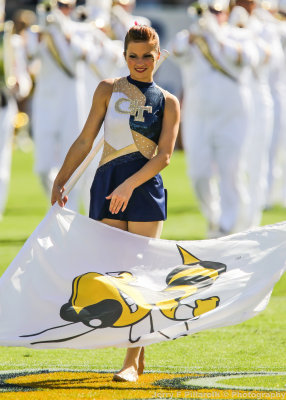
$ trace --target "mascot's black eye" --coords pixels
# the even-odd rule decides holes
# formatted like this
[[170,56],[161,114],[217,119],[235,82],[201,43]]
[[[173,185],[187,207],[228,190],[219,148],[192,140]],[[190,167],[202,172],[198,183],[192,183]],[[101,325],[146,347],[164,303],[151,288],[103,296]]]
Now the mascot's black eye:
[[62,306],[60,313],[61,318],[67,321],[75,322],[81,322],[90,327],[96,327],[92,320],[97,320],[95,325],[101,328],[107,327],[111,327],[118,319],[122,313],[122,305],[117,300],[107,299],[95,304],[85,307],[78,313],[74,309],[72,305],[69,302]]
[[100,320],[101,322],[100,328],[109,327],[113,326],[113,325],[118,319],[122,313],[122,306],[119,301],[110,299],[106,299],[96,304],[91,305],[86,307],[80,311],[79,316],[80,320],[86,325],[94,327],[94,326],[89,324],[89,322],[95,319]]
[[60,312],[60,316],[63,320],[73,322],[78,322],[80,321],[78,315],[71,304],[72,303],[65,303],[61,308]]

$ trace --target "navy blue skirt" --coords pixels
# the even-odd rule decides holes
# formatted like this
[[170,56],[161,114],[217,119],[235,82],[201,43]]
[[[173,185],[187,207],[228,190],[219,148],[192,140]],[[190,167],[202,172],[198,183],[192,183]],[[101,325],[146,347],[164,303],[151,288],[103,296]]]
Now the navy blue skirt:
[[112,193],[120,184],[143,167],[149,160],[143,156],[140,152],[137,152],[119,157],[103,165],[97,169],[90,191],[90,206],[89,217],[96,220],[100,220],[107,218],[119,220],[144,222],[151,221],[159,221],[167,219],[167,192],[163,185],[162,176],[158,174],[138,187],[134,190],[126,208],[124,212],[120,211],[116,214],[109,213],[110,200],[106,200],[105,197]]

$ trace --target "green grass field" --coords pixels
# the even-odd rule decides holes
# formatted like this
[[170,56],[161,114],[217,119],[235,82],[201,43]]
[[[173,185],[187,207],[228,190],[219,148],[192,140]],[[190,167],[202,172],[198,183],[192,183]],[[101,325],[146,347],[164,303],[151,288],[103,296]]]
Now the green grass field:
[[[285,274],[276,285],[269,304],[265,311],[247,322],[234,326],[203,332],[174,341],[149,346],[146,352],[147,370],[167,372],[214,372],[285,371],[286,323],[286,278]],[[24,153],[19,150],[14,150],[12,177],[7,208],[3,219],[0,223],[0,275],[3,273],[29,236],[44,216],[49,206],[37,178],[33,173],[33,153]],[[45,369],[116,370],[121,366],[125,350],[112,348],[95,350],[33,350],[22,348],[2,348],[0,352],[0,370]],[[164,182],[168,190],[168,219],[164,225],[163,238],[191,240],[204,238],[206,226],[186,176],[184,156],[182,152],[175,152],[171,165],[163,173]],[[264,213],[263,224],[279,222],[286,219],[286,210],[280,207],[276,207],[272,210]],[[269,386],[286,390],[286,378],[280,377],[263,378],[265,387]]]

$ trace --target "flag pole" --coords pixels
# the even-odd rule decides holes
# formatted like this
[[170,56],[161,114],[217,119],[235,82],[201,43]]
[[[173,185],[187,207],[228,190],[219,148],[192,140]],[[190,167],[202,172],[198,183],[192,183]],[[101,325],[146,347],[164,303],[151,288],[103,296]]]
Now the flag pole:
[[90,164],[94,158],[103,146],[104,140],[103,135],[100,140],[98,142],[86,157],[82,163],[79,166],[70,178],[67,183],[65,189],[63,193],[63,196],[68,195],[71,191],[80,178],[81,176]]
[[162,49],[161,52],[160,57],[156,65],[154,70],[154,74],[155,74],[163,62],[168,58],[170,54],[166,49]]

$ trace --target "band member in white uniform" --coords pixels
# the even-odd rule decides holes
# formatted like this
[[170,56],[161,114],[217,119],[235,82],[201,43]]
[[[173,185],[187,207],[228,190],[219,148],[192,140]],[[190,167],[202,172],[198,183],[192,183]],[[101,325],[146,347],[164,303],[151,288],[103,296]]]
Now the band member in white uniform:
[[4,212],[7,199],[10,177],[12,150],[12,144],[15,118],[18,111],[17,104],[14,95],[21,99],[29,89],[22,78],[22,66],[20,63],[23,61],[18,48],[15,44],[17,38],[13,36],[13,24],[11,20],[4,23],[5,9],[5,4],[2,0],[0,3],[0,88],[0,127],[1,131],[0,138],[0,220]]
[[[28,54],[30,58],[40,57],[41,63],[41,68],[36,80],[36,84],[32,106],[32,126],[35,144],[35,170],[39,175],[46,192],[49,196],[52,187],[53,181],[64,158],[67,150],[77,135],[80,127],[79,121],[77,91],[76,66],[76,58],[68,40],[63,33],[61,24],[66,26],[75,23],[68,18],[75,6],[75,0],[61,0],[53,10],[45,10],[43,4],[38,7],[39,26],[40,32],[35,32],[31,29],[28,39]],[[78,209],[78,193],[76,189],[70,197],[69,208]]]
[[110,15],[112,3],[112,0],[86,0],[85,2],[85,6],[87,10],[88,18],[90,20],[96,21],[98,26],[96,27],[106,29],[108,25],[109,27],[110,21]]
[[266,207],[268,208],[272,206],[275,201],[275,184],[277,179],[278,155],[279,148],[284,145],[283,138],[286,120],[284,111],[286,105],[285,90],[286,92],[285,49],[283,51],[283,42],[285,45],[285,22],[281,21],[277,14],[278,12],[278,2],[273,0],[262,1],[260,7],[257,7],[254,13],[256,17],[260,20],[264,27],[268,29],[268,35],[267,40],[271,48],[271,55],[272,53],[270,68],[269,83],[274,105],[274,119],[273,130],[271,138],[269,153],[269,164],[267,188],[266,199]]
[[[282,128],[282,132],[283,132],[279,148],[278,159],[280,163],[279,165],[281,173],[281,191],[278,195],[278,201],[286,208],[286,117],[284,112],[283,114],[282,123],[283,127]],[[284,67],[286,64],[286,0],[280,0],[278,5],[278,9],[277,18],[279,18],[279,32],[281,37],[284,55]],[[286,70],[285,72],[285,79],[282,88],[283,93],[286,103]]]
[[249,16],[246,27],[252,33],[254,41],[259,51],[259,59],[256,68],[254,68],[253,78],[249,81],[254,103],[254,107],[253,118],[254,128],[247,144],[247,152],[245,157],[246,165],[246,170],[248,177],[248,185],[250,196],[250,209],[248,226],[256,226],[260,224],[265,203],[267,186],[267,178],[269,166],[269,153],[274,121],[274,111],[273,100],[269,84],[270,72],[272,63],[275,58],[275,45],[272,41],[272,31],[255,16],[254,12],[256,5],[255,1],[249,0],[237,0],[235,4],[242,7],[248,12]]
[[113,0],[113,6],[111,10],[111,27],[116,39],[123,40],[125,36],[128,29],[134,25],[134,23],[138,23],[140,25],[145,25],[150,26],[151,24],[150,20],[144,17],[140,16],[135,16],[131,14],[136,4],[136,0]]
[[[191,32],[182,32],[178,34],[173,44],[173,52],[179,58],[183,56],[182,70],[185,89],[183,105],[183,141],[187,159],[189,174],[202,210],[208,222],[209,236],[219,236],[233,232],[237,229],[242,200],[240,186],[240,164],[242,151],[249,126],[249,116],[247,111],[249,99],[243,80],[244,67],[251,63],[251,50],[247,46],[243,47],[240,42],[233,39],[232,28],[226,25],[228,3],[212,2],[208,10],[204,11],[202,17],[190,27]],[[213,178],[216,174],[218,178],[219,188]]]

